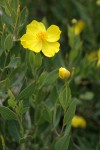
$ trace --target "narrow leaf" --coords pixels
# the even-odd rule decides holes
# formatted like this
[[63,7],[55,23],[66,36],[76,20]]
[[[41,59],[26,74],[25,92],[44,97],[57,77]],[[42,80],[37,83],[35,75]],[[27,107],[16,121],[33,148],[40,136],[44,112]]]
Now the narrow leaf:
[[74,99],[70,105],[64,116],[64,125],[65,125],[71,122],[72,119],[75,113],[76,107],[78,101],[75,99]]
[[17,120],[16,115],[14,112],[7,107],[3,106],[0,106],[0,113],[2,117],[6,120]]
[[18,100],[22,100],[22,99],[30,97],[32,95],[35,88],[35,84],[33,83],[32,83],[29,85],[23,90],[21,92],[17,97],[16,99]]

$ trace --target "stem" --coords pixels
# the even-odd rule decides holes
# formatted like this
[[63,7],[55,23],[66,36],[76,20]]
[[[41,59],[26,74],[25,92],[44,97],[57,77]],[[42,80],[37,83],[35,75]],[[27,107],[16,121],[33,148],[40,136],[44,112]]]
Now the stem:
[[1,135],[2,146],[3,150],[6,150],[5,142],[3,136]]
[[63,131],[65,126],[64,123],[63,124],[60,135],[62,135]]
[[5,53],[5,57],[4,66],[2,70],[1,77],[0,75],[0,80],[1,80],[4,72],[6,68],[7,56],[8,56],[6,52]]
[[17,119],[20,127],[20,131],[22,138],[24,135],[24,129],[22,123],[22,117],[17,116]]
[[6,1],[8,0],[5,0],[6,6],[8,7],[10,14],[11,17],[12,15],[12,11],[10,6],[8,2]]
[[[16,42],[17,32],[18,27],[17,26],[19,18],[20,13],[21,12],[17,11],[17,16],[16,21],[14,27],[14,32],[13,33],[14,39]],[[19,2],[18,0],[18,2],[18,10],[20,5]]]
[[55,124],[56,115],[57,109],[56,110],[57,105],[57,101],[59,100],[57,100],[54,107],[54,113],[52,121],[53,123],[53,129],[56,135],[59,136],[61,135],[57,132]]

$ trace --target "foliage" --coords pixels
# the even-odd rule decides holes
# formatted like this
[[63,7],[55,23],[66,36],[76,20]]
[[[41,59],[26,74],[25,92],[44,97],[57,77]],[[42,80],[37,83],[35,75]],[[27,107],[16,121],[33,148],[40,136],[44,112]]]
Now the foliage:
[[[94,0],[85,1],[83,0],[64,0],[60,1],[50,0],[37,1],[27,0],[0,0],[0,150],[12,150],[10,149],[21,150],[60,150],[99,150],[100,148],[99,134],[100,100],[99,92],[100,86],[100,66],[98,64],[100,58],[99,54],[100,32],[99,24],[100,16],[100,8]],[[47,28],[52,24],[57,24],[62,31],[62,35],[60,41],[61,45],[61,49],[58,54],[51,58],[47,58],[41,53],[35,53],[23,48],[20,43],[20,38],[25,32],[26,25],[34,19],[43,22]],[[84,116],[87,125],[86,128],[71,128],[71,121],[75,114],[75,110],[77,115]],[[62,80],[59,76],[59,68],[63,67],[69,70],[70,77]],[[83,20],[84,24],[84,28],[79,25],[79,20]],[[75,28],[78,25],[79,32],[76,36],[75,32]],[[71,22],[72,18],[76,18],[76,22],[75,20]]]

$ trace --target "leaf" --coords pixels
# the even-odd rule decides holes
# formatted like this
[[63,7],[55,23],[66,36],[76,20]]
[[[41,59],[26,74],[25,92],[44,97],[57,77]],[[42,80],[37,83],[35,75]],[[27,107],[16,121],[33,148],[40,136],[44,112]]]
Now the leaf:
[[92,100],[94,96],[93,92],[89,92],[89,91],[85,93],[80,95],[80,98],[84,100]]
[[58,92],[56,87],[54,85],[54,87],[51,92],[50,97],[50,101],[51,101],[53,105],[57,102],[58,96]]
[[70,105],[64,116],[64,125],[68,124],[66,125],[68,125],[71,121],[75,113],[76,107],[78,100],[77,99],[73,99],[73,100]]
[[9,97],[14,100],[15,98],[15,97],[10,89],[9,88],[8,93]]
[[44,81],[46,76],[47,76],[47,72],[45,72],[43,71],[40,76],[38,80],[39,85],[41,88],[41,84],[42,85]]
[[24,7],[20,14],[19,19],[19,25],[18,25],[20,28],[21,29],[26,21],[27,19],[28,13],[28,9],[25,7]]
[[15,103],[14,99],[9,99],[8,101],[8,105],[12,107],[13,109],[16,105],[16,101]]
[[49,107],[45,106],[43,113],[44,114],[42,114],[44,119],[50,123],[52,122],[52,113]]
[[[0,56],[1,56],[4,50],[2,49],[4,48],[0,48]],[[1,46],[0,45],[0,47],[1,47]]]
[[13,121],[7,121],[8,127],[8,131],[11,137],[15,139],[16,141],[20,141],[18,140],[22,137],[20,137],[20,133],[19,130],[20,132],[19,126],[17,122],[18,121],[11,120]]
[[3,92],[8,90],[9,86],[10,86],[10,82],[8,78],[7,78],[4,80],[0,81],[0,91],[4,91]]
[[37,53],[35,57],[35,65],[38,69],[41,65],[42,63],[42,57],[40,53]]
[[33,83],[31,83],[31,84],[27,86],[24,90],[22,90],[18,96],[15,98],[18,100],[22,100],[22,99],[30,97],[32,95],[35,88],[35,84]]
[[29,107],[24,107],[23,109],[22,107],[21,113],[24,114],[28,111],[29,111]]
[[63,137],[59,138],[55,145],[55,150],[68,150],[69,143],[70,139],[70,134],[68,135],[64,135]]
[[7,64],[6,68],[14,68],[14,69],[18,67],[20,64],[20,57],[15,57],[15,55],[13,55],[10,59],[10,61],[8,65]]
[[41,86],[41,87],[49,85],[54,84],[54,83],[58,78],[58,69],[55,70],[47,74]]
[[17,120],[16,114],[11,110],[7,107],[3,106],[0,106],[0,113],[2,117],[6,120]]
[[26,137],[20,138],[19,142],[21,143],[25,143],[29,140],[32,140],[32,136],[30,135],[29,135]]
[[[16,86],[21,83],[24,78],[26,73],[26,69],[25,68],[21,68],[24,70],[20,72],[22,73],[19,73],[19,77],[16,79],[17,80],[13,82],[12,85],[13,87]],[[15,73],[11,75],[13,76],[14,78]],[[18,72],[16,70],[15,68],[15,72]],[[10,78],[12,79],[11,76]]]
[[0,0],[0,6],[4,7],[4,3],[5,5],[4,1],[5,0]]
[[13,27],[13,23],[11,17],[6,14],[5,9],[3,9],[3,13],[2,18],[3,22],[5,22],[8,26],[12,28]]
[[59,97],[59,101],[64,111],[65,112],[67,108],[70,104],[72,99],[71,98],[71,93],[69,85],[67,84],[65,88],[60,92]]
[[4,47],[6,50],[10,50],[12,48],[13,44],[13,39],[11,34],[8,34],[6,38],[5,39],[4,43]]
[[30,52],[29,55],[29,59],[30,65],[33,69],[33,67],[39,68],[41,66],[42,62],[42,57],[40,53],[36,54],[34,52]]

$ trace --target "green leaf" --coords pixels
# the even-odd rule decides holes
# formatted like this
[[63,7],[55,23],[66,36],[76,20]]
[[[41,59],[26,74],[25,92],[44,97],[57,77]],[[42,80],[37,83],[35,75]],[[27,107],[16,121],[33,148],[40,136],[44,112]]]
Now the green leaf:
[[38,80],[38,81],[40,88],[43,83],[47,74],[48,73],[43,71],[40,76]]
[[6,93],[10,85],[10,82],[8,78],[7,79],[0,81],[0,91],[4,91],[2,92],[6,91]]
[[77,99],[73,99],[73,100],[70,105],[64,116],[64,125],[68,124],[67,125],[71,122],[71,121],[75,113],[77,102],[78,104],[78,100]]
[[32,140],[32,136],[30,135],[29,135],[26,137],[20,138],[19,142],[22,143],[24,143],[30,140]]
[[72,99],[71,98],[71,93],[70,88],[68,82],[66,86],[60,93],[59,96],[59,101],[64,111],[65,112],[67,108],[70,104]]
[[13,27],[13,23],[11,17],[6,14],[4,9],[3,8],[3,13],[2,18],[3,22],[5,22],[11,29]]
[[23,26],[27,19],[28,13],[28,9],[25,7],[24,7],[20,14],[19,19],[19,25],[18,25],[21,30]]
[[42,114],[44,119],[50,123],[52,122],[52,112],[49,107],[45,106],[43,113],[44,114]]
[[20,137],[21,138],[20,134],[20,130],[19,127],[18,122],[14,120],[9,120],[11,121],[7,121],[8,129],[8,131],[11,137],[15,139],[15,140],[19,142]]
[[58,69],[55,70],[47,74],[41,86],[41,87],[49,85],[54,84],[54,83],[58,78]]
[[4,48],[0,48],[0,56],[1,56],[4,50],[2,49]]
[[14,99],[9,99],[8,101],[8,105],[12,107],[13,109],[16,105],[16,101],[15,103]]
[[20,64],[20,57],[15,57],[15,55],[13,55],[10,59],[10,61],[8,65],[7,64],[6,68],[14,68],[14,69],[18,67]]
[[4,43],[4,47],[6,50],[10,50],[12,48],[13,44],[13,39],[11,34],[8,34],[6,38]]
[[68,148],[70,140],[70,134],[68,135],[64,135],[63,137],[59,138],[55,145],[55,150],[68,150]]
[[14,100],[15,98],[15,97],[10,89],[9,88],[8,93],[9,97]]
[[33,83],[31,83],[31,84],[27,86],[24,90],[22,90],[18,96],[16,98],[17,100],[21,100],[25,98],[25,99],[30,97],[30,95],[31,97],[33,93],[35,88],[35,84]]
[[51,101],[53,105],[57,102],[58,96],[58,92],[56,87],[54,85],[54,87],[51,92],[50,97],[50,101]]
[[35,68],[39,68],[41,66],[42,62],[42,57],[40,53],[36,54],[34,52],[30,52],[29,55],[29,61],[32,68],[35,67]]
[[14,112],[7,107],[3,106],[0,106],[0,113],[2,117],[6,120],[17,120],[16,115]]
[[69,43],[71,47],[71,49],[73,49],[75,44],[75,36],[73,32],[73,28],[70,26],[68,26],[68,33]]
[[42,57],[40,53],[37,53],[35,57],[35,65],[38,69],[41,65],[42,63]]
[[22,107],[21,113],[24,114],[28,111],[29,111],[29,107],[24,107],[23,109]]
[[85,93],[80,95],[80,98],[84,100],[92,100],[94,96],[93,92],[89,92],[89,91]]
[[[12,84],[13,87],[19,85],[21,83],[25,76],[26,72],[26,68],[22,68],[23,70],[23,72],[22,70],[20,74],[19,72],[19,75],[17,79],[16,78],[16,82],[15,80]],[[17,70],[16,68],[14,74],[12,74],[13,77],[12,78],[10,77],[12,79],[17,71]],[[20,69],[21,69],[21,68],[20,68]]]
[[0,0],[0,6],[4,7],[5,2],[3,1],[5,0]]

